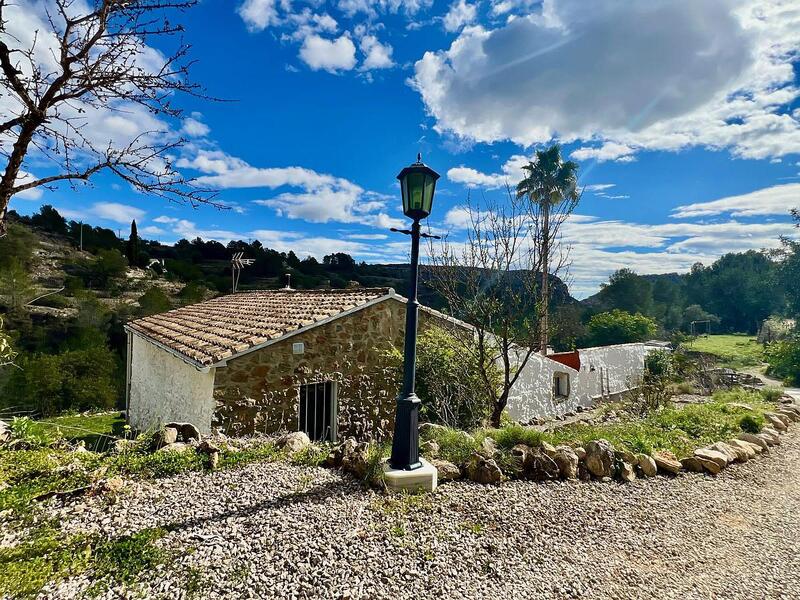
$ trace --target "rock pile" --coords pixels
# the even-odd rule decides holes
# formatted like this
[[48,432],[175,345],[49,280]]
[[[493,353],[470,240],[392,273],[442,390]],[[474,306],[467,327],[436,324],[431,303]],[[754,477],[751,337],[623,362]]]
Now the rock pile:
[[[673,476],[686,472],[717,474],[731,464],[749,461],[780,442],[780,433],[785,432],[791,423],[800,421],[800,404],[783,404],[773,412],[765,413],[765,420],[770,425],[758,433],[741,433],[738,438],[718,442],[696,450],[693,454],[680,460],[671,452],[664,450],[655,451],[649,455],[616,448],[607,440],[602,439],[590,441],[583,447],[562,446],[555,447],[544,441],[534,447],[520,443],[506,452],[499,451],[493,439],[486,437],[478,449],[461,465],[438,458],[439,445],[432,441],[423,442],[421,448],[439,472],[439,481],[446,482],[464,477],[478,483],[489,484],[498,483],[509,478],[543,481],[572,479],[609,481],[615,479],[629,483],[638,478],[649,478],[659,474]],[[424,423],[420,428],[421,433],[440,427]]]

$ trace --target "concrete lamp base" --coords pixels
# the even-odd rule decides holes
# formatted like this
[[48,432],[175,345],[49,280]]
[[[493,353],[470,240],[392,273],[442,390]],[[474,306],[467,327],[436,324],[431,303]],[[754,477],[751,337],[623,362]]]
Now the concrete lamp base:
[[404,490],[413,491],[422,491],[433,492],[437,488],[438,480],[438,473],[436,468],[424,459],[420,457],[421,467],[410,471],[404,470],[394,469],[385,461],[383,466],[385,483],[390,490],[400,491]]

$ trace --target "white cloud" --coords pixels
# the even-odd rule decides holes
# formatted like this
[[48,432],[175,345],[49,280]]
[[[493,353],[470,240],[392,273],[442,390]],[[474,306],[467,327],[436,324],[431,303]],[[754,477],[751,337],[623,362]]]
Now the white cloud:
[[[13,198],[15,199],[28,200],[39,200],[43,194],[44,188],[40,187],[34,187],[15,194]],[[31,182],[36,180],[36,176],[34,174],[21,170],[18,175],[14,185],[20,185]]]
[[247,0],[238,8],[237,12],[251,31],[260,31],[271,25],[278,24],[278,13],[275,0]]
[[361,70],[384,69],[393,67],[394,63],[392,59],[393,47],[388,44],[383,44],[373,35],[364,35],[360,41],[360,48],[365,57],[362,63]]
[[159,236],[167,235],[167,231],[159,227],[150,225],[152,226],[147,226],[139,229],[139,233],[144,235]]
[[119,223],[129,223],[135,219],[141,219],[146,215],[145,211],[136,207],[119,203],[105,202],[100,202],[95,204],[91,207],[90,211],[94,216]]
[[448,179],[456,183],[461,183],[471,187],[484,187],[490,189],[503,187],[507,185],[514,187],[522,178],[524,174],[523,167],[530,163],[532,159],[523,155],[512,155],[502,166],[501,173],[487,174],[480,172],[473,168],[461,166],[452,168],[447,171],[447,175]]
[[167,224],[178,223],[179,219],[171,217],[165,216],[160,216],[155,218],[154,217],[153,221],[158,223]]
[[448,11],[443,18],[443,24],[446,31],[450,32],[454,32],[459,30],[465,26],[474,22],[477,15],[477,6],[474,4],[470,4],[464,0],[455,0],[450,6]]
[[334,40],[325,39],[316,34],[312,34],[305,38],[299,52],[299,58],[313,70],[324,70],[331,73],[336,73],[343,70],[345,71],[353,69],[356,63],[355,52],[355,46],[349,36],[345,34]]
[[584,191],[592,193],[599,192],[615,187],[616,184],[605,183],[601,184],[590,184],[583,187]]
[[467,229],[471,224],[471,214],[468,208],[463,206],[456,206],[447,211],[444,221],[447,226],[458,229]]
[[[546,142],[554,138],[591,143],[576,151],[576,158],[603,160],[631,160],[635,152],[644,149],[676,150],[693,145],[730,149],[737,157],[764,158],[800,152],[800,122],[786,107],[800,96],[791,63],[800,43],[800,13],[794,3],[783,0],[704,0],[656,0],[631,4],[614,0],[546,0],[531,13],[517,16],[496,29],[467,26],[447,50],[426,52],[416,64],[412,84],[420,93],[438,131],[466,139],[487,142],[511,140],[523,145]],[[516,3],[510,2],[504,10],[514,11]]]
[[318,223],[330,222],[357,223],[383,228],[402,226],[404,222],[400,219],[390,217],[385,211],[387,199],[385,195],[365,190],[349,180],[301,167],[254,167],[242,160],[219,151],[200,150],[193,159],[185,158],[175,163],[182,168],[190,168],[205,173],[197,178],[198,185],[224,189],[239,188],[295,188],[270,198],[254,200],[255,204],[272,208],[281,216]]
[[791,209],[800,207],[800,183],[790,183],[761,189],[745,194],[727,197],[712,201],[682,205],[673,209],[672,216],[676,218],[688,218],[724,214],[729,214],[735,217],[747,217],[765,215],[787,215]]
[[210,127],[197,118],[191,117],[184,118],[181,131],[191,137],[205,137],[210,131]]
[[613,142],[607,142],[598,147],[581,147],[572,152],[570,156],[576,160],[595,160],[599,162],[609,161],[628,162],[635,160],[634,155],[636,150],[626,145]]
[[384,234],[349,234],[346,236],[348,239],[359,240],[384,240],[388,238],[388,235]]

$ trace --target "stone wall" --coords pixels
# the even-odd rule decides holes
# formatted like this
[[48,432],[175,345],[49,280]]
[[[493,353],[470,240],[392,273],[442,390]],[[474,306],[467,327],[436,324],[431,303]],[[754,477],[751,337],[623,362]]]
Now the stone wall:
[[[382,438],[392,434],[394,422],[395,398],[399,390],[401,377],[401,362],[398,354],[388,356],[392,348],[402,350],[405,315],[405,303],[389,299],[229,361],[227,367],[218,367],[214,384],[215,413],[214,424],[230,434],[268,433],[299,428],[299,385],[331,380],[335,382],[338,407],[338,437],[348,436]],[[420,329],[432,320],[430,316],[420,311]],[[300,342],[305,346],[303,354],[293,354],[293,344]]]

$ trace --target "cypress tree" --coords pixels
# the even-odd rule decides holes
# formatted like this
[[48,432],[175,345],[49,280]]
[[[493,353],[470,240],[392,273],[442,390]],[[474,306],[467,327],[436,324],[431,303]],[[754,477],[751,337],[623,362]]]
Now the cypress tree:
[[135,219],[131,222],[131,229],[127,247],[127,256],[130,267],[138,266],[139,250],[139,241],[137,227]]

